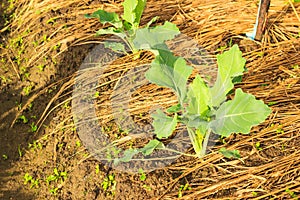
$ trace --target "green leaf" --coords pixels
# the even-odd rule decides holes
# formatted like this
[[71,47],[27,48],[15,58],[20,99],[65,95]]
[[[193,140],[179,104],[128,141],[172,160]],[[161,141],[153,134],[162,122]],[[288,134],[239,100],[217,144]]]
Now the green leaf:
[[221,106],[219,105],[226,100],[226,96],[230,90],[234,89],[234,84],[232,83],[232,79],[241,75],[243,75],[244,69],[244,68],[246,61],[242,56],[242,52],[239,49],[237,45],[233,45],[233,47],[228,51],[224,52],[224,53],[217,56],[218,70],[218,74],[217,79],[215,85],[211,88],[212,104],[213,106],[217,107]]
[[135,10],[138,4],[138,0],[125,0],[122,4],[124,8],[124,15],[122,17],[124,20],[132,24],[133,25],[135,21],[136,17],[136,15]]
[[156,149],[162,149],[164,148],[164,144],[161,142],[157,140],[150,140],[148,144],[147,144],[142,148],[140,149],[140,153],[141,151],[143,155],[146,156],[152,154],[152,152]]
[[135,22],[137,26],[139,25],[142,14],[146,5],[146,0],[138,0],[138,3],[134,11],[136,16],[135,15],[136,19],[135,17]]
[[250,132],[251,127],[257,125],[265,120],[267,116],[271,113],[271,109],[260,100],[256,100],[254,96],[250,94],[244,93],[241,89],[237,89],[235,93],[234,99],[222,104],[220,108],[216,112],[216,118],[210,124],[211,129],[217,134],[227,137],[232,133],[242,133],[246,134]]
[[101,35],[112,34],[117,36],[121,38],[125,38],[126,37],[125,33],[123,33],[113,27],[109,27],[106,29],[101,29],[96,32],[96,35]]
[[190,85],[188,93],[187,94],[187,98],[189,102],[187,109],[189,115],[199,115],[199,116],[203,115],[208,111],[209,107],[209,103],[211,100],[211,98],[208,87],[207,86],[203,80],[198,74]]
[[151,115],[154,119],[153,123],[154,131],[157,136],[157,138],[161,139],[163,138],[167,138],[170,136],[171,136],[177,125],[178,120],[177,117],[177,113],[173,118],[168,116],[163,112],[159,108],[156,112]]
[[108,12],[103,10],[99,10],[89,15],[85,15],[86,18],[95,18],[99,19],[99,21],[103,24],[109,23],[117,28],[121,28],[122,27],[122,23],[118,15],[114,12]]
[[179,99],[181,105],[186,97],[186,85],[188,78],[192,72],[193,68],[186,65],[186,61],[180,57],[175,57],[172,52],[167,51],[163,50],[158,50],[159,54],[151,64],[151,68],[145,73],[146,77],[149,81],[158,85],[168,87],[175,91]]
[[219,152],[227,158],[233,158],[231,157],[236,158],[241,158],[241,157],[238,150],[227,150],[226,148],[222,147],[223,148],[219,149]]
[[106,42],[108,41],[104,42],[104,44],[105,48],[109,48],[116,52],[122,53],[126,53],[124,44],[116,42]]
[[167,112],[170,113],[176,113],[180,111],[182,109],[181,104],[177,104],[177,105],[172,106],[167,109]]
[[139,150],[137,149],[126,149],[124,152],[124,156],[122,158],[118,159],[118,161],[125,162],[129,162],[133,157],[134,156],[139,153]]
[[166,41],[172,39],[181,32],[179,30],[176,26],[176,25],[170,22],[166,22],[161,26],[157,26],[153,28],[148,28],[148,27],[140,29],[137,30],[135,39],[133,41],[134,44],[137,49],[155,49],[156,44],[157,45],[162,44]]

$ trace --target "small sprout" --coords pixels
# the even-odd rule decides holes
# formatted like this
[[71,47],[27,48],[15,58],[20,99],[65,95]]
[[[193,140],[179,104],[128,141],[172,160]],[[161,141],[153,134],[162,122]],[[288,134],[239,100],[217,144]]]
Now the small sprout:
[[284,191],[287,193],[293,198],[298,200],[298,198],[296,194],[294,194],[296,193],[292,191],[288,188]]
[[281,128],[284,126],[280,125],[279,125],[276,131],[276,133],[280,134],[278,133],[283,134],[284,132],[285,131]]
[[299,69],[299,65],[293,65],[292,68],[296,70]]
[[29,148],[34,151],[35,150],[42,149],[42,144],[41,143],[36,141],[35,139],[33,142],[34,143],[30,143],[28,144],[28,148]]
[[38,128],[37,125],[36,126],[34,122],[32,122],[30,126],[31,127],[30,131],[32,132],[36,132]]
[[60,43],[56,44],[53,48],[53,50],[56,50],[60,48],[62,44],[63,43]]
[[148,191],[151,191],[153,189],[151,187],[145,184],[142,186],[142,187]]
[[217,49],[217,51],[223,51],[227,48],[226,44],[225,46],[222,46]]
[[78,148],[81,147],[81,143],[78,139],[76,142],[76,145]]
[[31,177],[27,172],[24,176],[24,180],[25,178],[24,183],[25,185],[33,179],[32,175]]
[[22,152],[20,144],[18,147],[18,151],[19,157],[22,157],[23,153]]
[[44,71],[45,65],[41,64],[42,65],[38,65],[37,67],[41,72]]
[[100,171],[100,169],[99,164],[98,165],[97,164],[95,168],[95,172],[97,175]]
[[94,95],[94,98],[98,98],[100,96],[100,92],[98,91],[96,91]]
[[252,194],[254,197],[258,195],[258,193],[254,191],[252,191]]
[[104,191],[108,191],[110,188],[110,192],[114,193],[112,192],[116,189],[116,185],[117,183],[115,179],[115,175],[113,174],[112,174],[108,175],[108,176],[104,178],[103,183],[102,181],[101,185]]
[[52,187],[54,188],[50,189],[50,194],[57,195],[58,188],[56,187]]
[[54,24],[57,18],[58,20],[58,17],[52,17],[54,18],[50,18],[49,21],[48,19],[46,23],[48,24],[52,23],[50,24]]
[[7,160],[8,158],[8,156],[4,154],[2,156],[3,160]]
[[191,188],[187,182],[185,185],[180,185],[180,187],[178,193],[178,198],[181,198],[183,196],[182,193],[182,192],[187,190],[191,190]]
[[25,96],[28,96],[29,95],[31,91],[33,86],[31,85],[23,87],[23,92]]
[[260,151],[262,150],[261,143],[260,142],[256,142],[255,144],[255,148]]
[[68,101],[66,101],[63,106],[65,109],[69,109],[70,107],[69,103],[70,105],[70,102]]
[[36,187],[37,189],[39,185],[39,179],[35,179],[30,175],[27,173],[24,175],[24,185],[28,185],[26,184],[30,183],[30,188]]
[[140,179],[141,181],[145,181],[146,179],[146,175],[142,168],[141,167],[138,171],[140,175]]
[[28,123],[28,120],[25,115],[22,115],[19,117],[20,121],[21,119],[24,124]]
[[270,102],[266,105],[271,106],[277,104],[279,102],[273,101]]

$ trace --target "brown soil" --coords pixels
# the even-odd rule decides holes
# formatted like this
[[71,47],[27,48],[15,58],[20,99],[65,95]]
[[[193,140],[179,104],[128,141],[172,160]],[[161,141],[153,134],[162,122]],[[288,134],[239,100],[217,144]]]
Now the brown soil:
[[[299,55],[300,49],[300,5],[275,1],[271,2],[269,21],[262,42],[253,42],[243,35],[252,29],[257,9],[255,2],[226,0],[225,2],[214,1],[149,1],[142,20],[143,24],[155,16],[160,16],[158,24],[167,20],[177,24],[181,31],[194,39],[211,54],[215,55],[232,44],[239,44],[247,63],[248,70],[239,86],[245,91],[251,93],[271,106],[273,112],[265,122],[251,130],[251,134],[245,135],[237,134],[225,139],[225,144],[218,143],[204,159],[194,159],[182,156],[173,164],[146,174],[146,180],[141,180],[141,175],[122,172],[101,163],[86,149],[79,137],[72,117],[72,92],[75,75],[84,59],[94,46],[104,38],[94,36],[94,32],[101,27],[96,20],[87,20],[82,15],[103,8],[121,13],[121,1],[62,0],[58,1],[21,0],[11,4],[7,2],[1,3],[0,10],[0,162],[0,199],[162,199],[176,199],[182,191],[182,199],[297,199],[300,194],[300,132],[300,59]],[[164,94],[161,90],[150,87],[141,88],[137,99],[142,103],[129,102],[137,117],[140,112],[144,116],[143,123],[147,123],[147,105],[143,103],[145,98],[152,94]],[[222,146],[240,151],[242,158],[238,160],[225,158],[216,152]],[[166,91],[164,97],[153,100],[167,102],[172,100],[171,94]],[[108,116],[97,113],[102,122],[111,123]],[[26,175],[32,177],[32,181],[25,181]],[[115,133],[117,128],[110,129],[111,133]],[[100,98],[97,105],[101,107]],[[138,110],[135,105],[141,106]],[[189,186],[182,190],[185,185]]]

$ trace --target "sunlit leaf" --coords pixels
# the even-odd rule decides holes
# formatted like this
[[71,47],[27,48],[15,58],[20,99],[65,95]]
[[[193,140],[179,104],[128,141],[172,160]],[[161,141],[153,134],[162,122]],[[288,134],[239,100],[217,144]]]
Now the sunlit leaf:
[[220,104],[226,100],[226,95],[227,95],[229,91],[233,89],[234,85],[232,81],[233,78],[236,77],[243,75],[244,69],[244,68],[246,61],[242,56],[242,52],[239,49],[237,45],[233,45],[233,47],[228,51],[224,52],[224,53],[217,56],[218,70],[218,74],[216,82],[214,85],[211,89],[212,103],[212,105],[218,107]]
[[109,23],[117,28],[121,28],[122,27],[122,23],[118,15],[114,12],[108,12],[103,10],[99,10],[89,15],[85,15],[86,18],[96,18],[103,24]]
[[172,106],[167,109],[167,112],[170,113],[176,113],[180,111],[182,109],[181,104],[177,104],[177,105]]
[[178,120],[177,117],[177,113],[173,118],[168,116],[163,112],[159,108],[156,112],[151,115],[153,117],[154,121],[153,120],[154,131],[157,136],[157,138],[161,139],[163,138],[167,138],[170,136],[171,136],[177,125]]
[[135,21],[136,17],[136,15],[135,10],[138,4],[138,0],[125,0],[122,4],[124,8],[124,13],[122,17],[125,20],[133,25]]
[[211,98],[208,87],[206,85],[202,78],[201,78],[198,74],[190,85],[189,88],[187,95],[187,98],[189,103],[187,107],[188,114],[191,115],[203,115],[207,112],[209,108],[208,106],[210,102]]
[[234,99],[222,104],[220,108],[216,112],[216,118],[210,124],[211,129],[217,134],[227,137],[232,133],[242,133],[246,134],[250,132],[251,127],[257,125],[265,120],[267,116],[271,113],[271,109],[260,100],[256,100],[254,96],[250,94],[244,93],[241,89],[237,89],[235,93]]
[[176,93],[179,98],[181,105],[186,96],[187,85],[186,87],[188,78],[192,72],[193,68],[187,65],[184,59],[180,57],[175,57],[170,51],[159,50],[159,54],[151,64],[150,69],[146,73],[146,77],[149,81],[158,85],[168,87],[173,89]]
[[164,43],[165,41],[173,39],[174,37],[180,33],[179,29],[176,26],[176,25],[170,22],[165,22],[164,25],[151,28],[145,27],[147,28],[138,29],[136,33],[136,36],[133,41],[134,44],[137,49],[149,49],[154,48],[158,45]]
[[117,30],[113,27],[109,27],[106,29],[101,29],[96,32],[96,35],[101,35],[112,34],[117,36],[121,38],[125,38],[126,37],[125,33],[121,32]]

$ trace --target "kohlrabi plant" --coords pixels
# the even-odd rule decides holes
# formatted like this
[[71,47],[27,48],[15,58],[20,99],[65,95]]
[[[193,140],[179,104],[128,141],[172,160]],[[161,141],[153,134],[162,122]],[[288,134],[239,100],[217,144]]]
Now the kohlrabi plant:
[[157,45],[162,44],[164,41],[172,39],[180,32],[176,25],[166,21],[164,25],[158,26],[151,28],[150,25],[157,20],[158,16],[153,18],[146,24],[144,28],[139,28],[142,14],[146,5],[146,0],[126,0],[123,2],[124,12],[121,18],[117,13],[113,12],[108,12],[104,10],[99,10],[90,15],[85,15],[86,18],[97,18],[103,25],[107,24],[111,25],[107,28],[101,29],[96,32],[97,35],[104,35],[108,34],[115,35],[120,38],[121,38],[124,43],[118,42],[105,42],[104,44],[106,48],[110,48],[114,51],[127,54],[126,47],[129,48],[132,53],[135,53],[142,49],[146,49],[151,50],[151,47]]
[[159,109],[153,115],[152,113],[154,130],[157,138],[162,139],[170,137],[173,133],[179,123],[183,123],[186,127],[192,144],[197,156],[202,158],[205,154],[210,134],[214,133],[224,137],[228,137],[233,133],[249,134],[251,127],[263,122],[272,110],[260,100],[256,100],[254,96],[244,92],[240,89],[236,89],[234,99],[227,101],[227,96],[234,88],[234,82],[236,78],[243,75],[246,60],[242,57],[242,53],[236,44],[231,49],[217,56],[218,72],[217,79],[213,87],[208,87],[203,79],[198,74],[194,79],[190,85],[186,87],[188,79],[192,72],[192,67],[188,66],[183,58],[174,56],[170,51],[158,50],[159,54],[152,63],[150,69],[146,72],[146,76],[149,81],[158,85],[170,88],[174,91],[177,96],[179,104],[171,107],[167,111],[169,114],[174,113],[171,117]]
[[[178,104],[170,107],[164,111],[159,109],[152,114],[154,131],[157,139],[151,140],[143,148],[135,149],[128,149],[124,151],[123,157],[114,159],[116,164],[120,161],[126,162],[131,160],[134,155],[141,153],[146,156],[151,154],[156,149],[163,149],[164,145],[161,139],[168,139],[174,132],[179,123],[185,125],[195,152],[197,157],[201,158],[205,155],[210,135],[212,133],[225,137],[229,136],[233,133],[237,133],[248,134],[253,126],[257,125],[265,120],[272,110],[260,100],[256,100],[254,96],[244,92],[240,89],[234,90],[234,84],[236,80],[242,76],[245,69],[246,60],[242,57],[242,53],[236,44],[231,49],[217,56],[218,72],[216,81],[211,88],[207,85],[200,75],[197,75],[187,87],[188,81],[192,73],[193,67],[187,65],[185,59],[174,55],[164,42],[170,40],[180,33],[176,25],[166,21],[163,25],[150,27],[150,25],[156,18],[152,19],[144,28],[139,28],[140,19],[144,8],[146,4],[146,0],[125,0],[123,4],[124,9],[124,13],[121,18],[117,14],[100,10],[86,17],[95,17],[99,19],[102,24],[109,23],[111,27],[97,31],[98,35],[109,34],[116,35],[122,39],[133,54],[141,50],[148,50],[154,53],[155,57],[145,75],[150,82],[159,86],[171,88],[177,96]],[[105,46],[119,52],[126,52],[126,46],[122,43],[110,42],[106,42]],[[229,101],[227,95],[234,93],[234,98]]]

